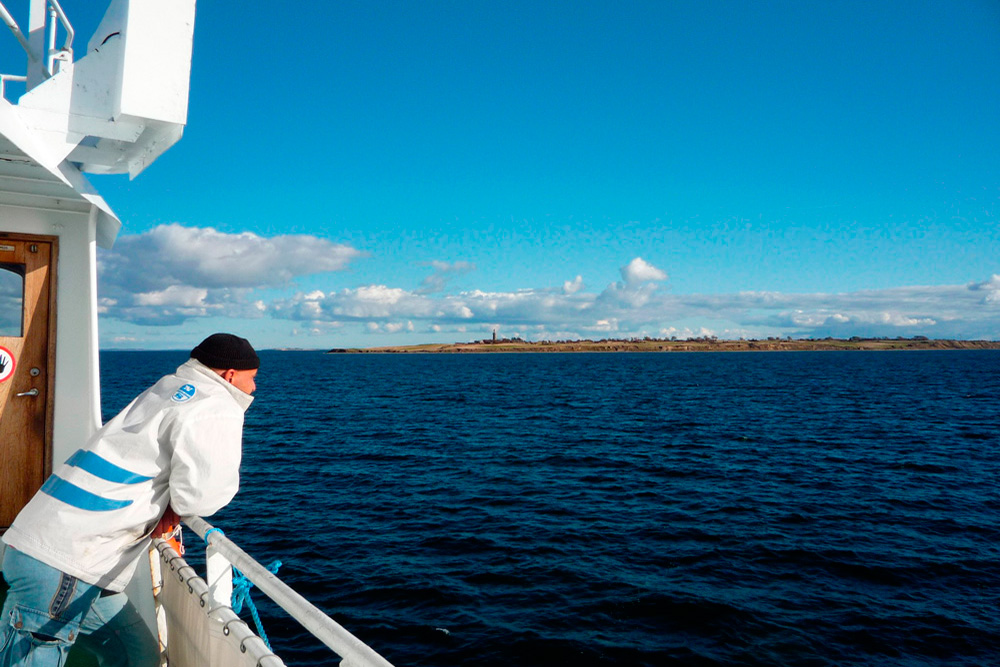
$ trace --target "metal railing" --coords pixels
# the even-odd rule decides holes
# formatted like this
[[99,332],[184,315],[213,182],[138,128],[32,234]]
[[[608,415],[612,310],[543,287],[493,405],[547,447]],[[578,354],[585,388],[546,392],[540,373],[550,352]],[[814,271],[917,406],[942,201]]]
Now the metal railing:
[[[59,71],[59,63],[72,61],[73,54],[72,45],[75,36],[75,32],[66,14],[57,0],[46,0],[45,5],[46,18],[44,28],[44,53],[36,53],[29,40],[24,34],[13,17],[4,5],[0,1],[0,19],[6,24],[29,58],[30,63],[41,64],[42,78],[49,78]],[[9,81],[25,81],[29,78],[22,75],[0,74],[0,97],[4,92],[4,82]],[[56,47],[58,27],[61,25],[66,35],[61,47]]]
[[[267,596],[318,639],[342,658],[341,667],[392,667],[391,663],[316,607],[261,565],[234,543],[200,517],[184,517],[183,522],[209,544],[209,558],[218,562],[217,556],[221,556],[251,581]],[[226,574],[219,576],[218,565],[209,565],[209,590],[215,602],[229,604],[228,597],[232,592],[231,568],[225,567]]]
[[5,97],[6,81],[26,82],[28,78],[24,75],[20,75],[0,74],[0,97]]
[[[173,582],[168,579],[179,579],[181,595],[185,591],[198,602],[191,603],[200,607],[208,623],[215,622],[221,624],[223,637],[219,641],[231,643],[233,655],[237,652],[249,657],[248,664],[258,667],[286,667],[283,661],[273,653],[270,649],[230,607],[228,602],[213,606],[207,603],[212,600],[208,585],[170,544],[162,539],[153,539],[155,553],[151,552],[150,562],[153,575],[154,597],[157,601],[157,628],[160,638],[160,648],[169,652],[171,644],[167,628],[166,614],[161,607],[163,595]],[[188,641],[187,651],[177,651],[186,654],[188,664],[194,664],[200,667],[211,663],[215,652],[211,646],[199,645],[196,636],[211,643],[211,631],[204,633],[189,629],[180,633],[181,642]],[[185,660],[174,653],[175,664],[185,664]],[[192,642],[197,655],[191,660]],[[236,660],[231,664],[242,664]]]
[[[72,44],[75,33],[65,13],[57,0],[48,0],[48,19],[47,24],[48,44],[46,64],[46,71],[50,77],[57,72],[56,63],[63,61],[72,61]],[[57,18],[62,25],[66,35],[62,48],[56,49],[57,27]]]
[[26,38],[14,19],[4,5],[0,2],[0,16],[19,42],[24,50],[32,61],[37,61],[38,57],[33,52]]

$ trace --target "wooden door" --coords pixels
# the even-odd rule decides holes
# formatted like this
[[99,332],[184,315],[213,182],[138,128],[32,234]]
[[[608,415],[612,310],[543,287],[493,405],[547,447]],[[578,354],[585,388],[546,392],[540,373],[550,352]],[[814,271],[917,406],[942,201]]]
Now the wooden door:
[[0,532],[6,529],[23,506],[35,493],[51,470],[52,407],[55,351],[54,274],[57,244],[54,238],[0,234]]

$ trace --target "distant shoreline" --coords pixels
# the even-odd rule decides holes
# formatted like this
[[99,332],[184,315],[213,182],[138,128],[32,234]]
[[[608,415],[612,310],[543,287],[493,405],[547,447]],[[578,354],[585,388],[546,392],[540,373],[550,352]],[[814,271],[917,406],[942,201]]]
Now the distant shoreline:
[[703,338],[683,340],[660,340],[656,339],[622,340],[531,342],[518,340],[478,341],[466,343],[410,345],[369,348],[337,348],[329,350],[325,354],[401,354],[424,353],[438,354],[483,353],[577,353],[600,352],[721,352],[770,351],[859,351],[1000,349],[1000,341],[970,340],[957,340],[861,338],[843,339],[810,339],[716,340]]

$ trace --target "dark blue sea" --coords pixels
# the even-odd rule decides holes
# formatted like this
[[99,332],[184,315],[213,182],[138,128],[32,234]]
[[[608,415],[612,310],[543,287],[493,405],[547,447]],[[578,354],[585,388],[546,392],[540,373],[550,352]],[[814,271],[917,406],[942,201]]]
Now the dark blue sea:
[[[326,355],[308,352],[263,352],[256,400],[247,413],[241,492],[212,522],[264,564],[281,559],[279,576],[398,666],[900,665],[1000,665],[1000,352],[996,351],[897,352],[400,355]],[[105,419],[188,355],[177,352],[106,352],[101,354]],[[337,664],[332,654],[256,593],[265,629],[289,666]],[[201,540],[187,533],[189,554]]]

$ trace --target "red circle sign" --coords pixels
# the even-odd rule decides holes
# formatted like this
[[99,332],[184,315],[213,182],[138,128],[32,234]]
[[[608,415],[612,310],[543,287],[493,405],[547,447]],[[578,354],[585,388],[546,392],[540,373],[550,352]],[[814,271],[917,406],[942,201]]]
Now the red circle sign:
[[0,346],[0,383],[1,383],[7,380],[13,375],[16,364],[16,361],[12,352],[4,347]]

